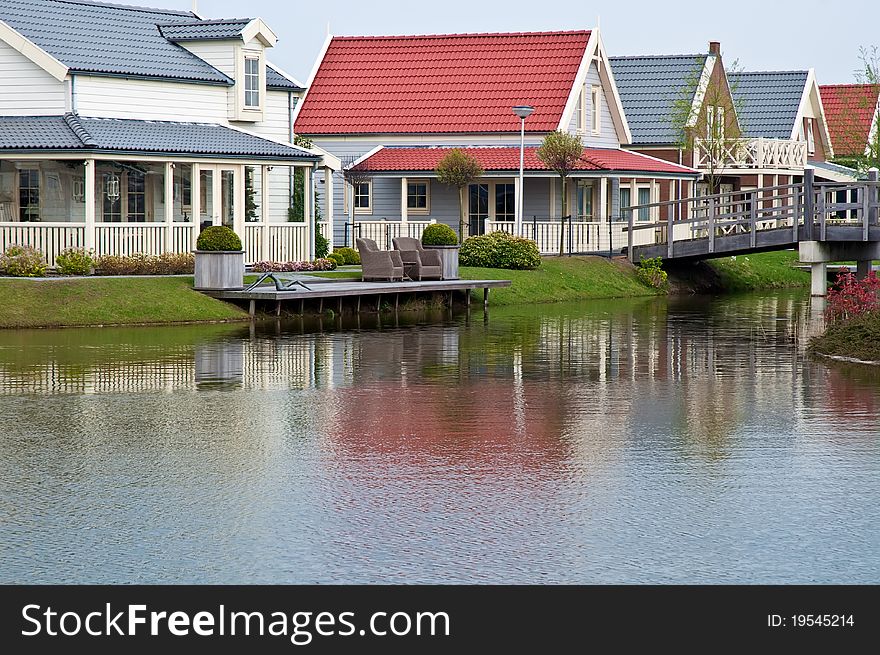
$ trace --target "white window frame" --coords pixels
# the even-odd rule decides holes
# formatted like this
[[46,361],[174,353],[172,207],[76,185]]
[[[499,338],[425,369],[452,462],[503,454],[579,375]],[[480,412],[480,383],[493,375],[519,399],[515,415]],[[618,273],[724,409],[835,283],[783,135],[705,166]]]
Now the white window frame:
[[[595,211],[595,187],[593,179],[578,179],[575,185],[575,215],[578,221],[588,222],[592,222],[596,220]],[[590,213],[587,214],[582,211],[584,209],[578,197],[586,197],[586,189],[589,189],[590,207]],[[584,189],[584,195],[581,196],[580,189]]]
[[717,123],[717,135],[719,142],[723,142],[725,138],[725,111],[723,106],[716,106],[715,111],[716,115],[715,119]]
[[[414,178],[412,179],[407,179],[407,215],[430,215],[431,199],[431,183],[429,178]],[[423,208],[414,208],[409,206],[409,198],[410,194],[409,190],[409,186],[414,184],[424,184],[426,188],[426,206]]]
[[709,104],[706,109],[706,136],[707,140],[712,141],[714,137],[715,111],[715,107]]
[[815,154],[815,135],[813,126],[814,122],[812,118],[806,118],[805,121],[806,127],[805,131],[807,144],[807,148],[808,154]]
[[23,209],[20,201],[21,197],[21,172],[27,171],[29,179],[31,174],[35,172],[37,176],[37,187],[27,186],[28,189],[36,188],[37,192],[37,221],[42,220],[42,205],[44,189],[43,178],[43,173],[39,166],[34,167],[26,166],[18,166],[16,170],[16,185],[14,190],[15,212],[15,222],[28,222],[21,220],[21,213]]
[[586,84],[584,84],[581,89],[577,111],[577,133],[582,135],[586,133],[587,125],[587,121]]
[[[261,57],[257,54],[244,52],[243,58],[242,81],[244,87],[243,109],[247,110],[258,110],[262,109],[262,105],[263,95],[260,83],[261,75],[260,76]],[[254,105],[248,102],[248,93],[256,93],[257,101]],[[252,62],[256,63],[256,72],[252,73],[248,72],[248,64]],[[255,77],[256,83],[256,88],[252,90],[248,88],[248,80],[253,81]]]
[[508,220],[502,220],[498,218],[497,211],[497,189],[498,185],[514,186],[514,195],[516,192],[516,181],[513,179],[500,179],[489,182],[490,190],[489,220],[493,222],[503,222],[508,223],[515,220],[515,211],[516,201],[514,198],[514,215],[512,219]]
[[[256,122],[263,120],[266,101],[266,72],[265,55],[263,51],[252,47],[236,46],[235,62],[235,83],[230,92],[236,100],[230,104],[230,119],[239,121]],[[258,105],[247,105],[246,80],[246,61],[255,58],[258,62]]]
[[[370,179],[365,181],[360,181],[356,184],[352,184],[352,202],[354,206],[354,213],[357,215],[372,215],[373,211],[373,180]],[[357,199],[358,195],[356,186],[359,184],[366,184],[368,189],[367,196],[368,207],[357,207]]]
[[601,86],[592,86],[591,91],[591,131],[593,135],[600,135],[601,131]]

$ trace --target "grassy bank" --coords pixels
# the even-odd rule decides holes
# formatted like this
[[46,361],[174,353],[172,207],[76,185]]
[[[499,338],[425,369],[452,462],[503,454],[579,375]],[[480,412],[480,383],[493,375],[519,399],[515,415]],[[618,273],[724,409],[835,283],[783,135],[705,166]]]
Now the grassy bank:
[[870,313],[844,321],[831,324],[827,329],[824,334],[811,340],[810,349],[813,353],[850,358],[865,361],[880,362],[880,313]]
[[810,273],[794,267],[798,264],[798,253],[794,251],[775,251],[708,260],[706,264],[717,277],[716,283],[721,291],[730,292],[749,291],[806,286],[810,284]]
[[508,305],[575,301],[606,298],[620,298],[658,295],[660,292],[641,283],[636,276],[635,269],[623,260],[610,260],[599,257],[544,257],[541,267],[534,271],[520,271],[497,269],[462,267],[460,271],[462,279],[508,279],[512,281],[512,287],[491,290],[490,303],[494,305]]
[[196,322],[234,320],[246,318],[246,313],[233,305],[213,299],[192,290],[192,278],[170,277],[165,278],[152,277],[148,278],[84,278],[64,280],[38,281],[4,278],[0,280],[0,328],[15,328]]

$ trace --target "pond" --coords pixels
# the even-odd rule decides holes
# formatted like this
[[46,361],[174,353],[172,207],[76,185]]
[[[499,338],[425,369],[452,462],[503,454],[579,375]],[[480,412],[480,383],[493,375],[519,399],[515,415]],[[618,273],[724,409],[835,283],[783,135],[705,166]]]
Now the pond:
[[493,309],[489,312],[276,323],[152,328],[1,332],[0,342],[0,583],[880,583],[880,372],[815,362],[804,354],[806,335],[817,329],[818,311],[801,292],[709,298],[695,297]]

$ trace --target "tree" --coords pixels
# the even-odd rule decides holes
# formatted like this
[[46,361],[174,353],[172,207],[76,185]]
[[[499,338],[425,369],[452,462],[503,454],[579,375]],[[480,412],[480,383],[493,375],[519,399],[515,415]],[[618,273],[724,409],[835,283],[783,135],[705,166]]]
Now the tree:
[[[300,167],[295,167],[293,174],[293,187],[291,191],[290,204],[288,211],[288,222],[306,222],[305,209],[305,170]],[[321,233],[320,227],[323,218],[319,192],[313,188],[313,198],[315,221],[315,257],[320,258],[325,257],[329,250],[329,241]],[[293,144],[308,149],[313,145],[311,140],[295,134]],[[331,231],[334,226],[330,226]]]
[[355,168],[345,167],[343,173],[347,188],[343,192],[347,194],[349,189],[351,189],[351,199],[348,204],[349,213],[352,238],[352,243],[354,243],[355,209],[355,199],[356,191],[361,184],[366,184],[370,182],[371,176],[366,172]]
[[463,242],[465,227],[465,214],[464,189],[470,184],[483,176],[484,170],[476,159],[459,148],[454,148],[439,161],[435,169],[435,173],[439,182],[457,188],[459,197],[459,240]]
[[[694,166],[702,170],[711,195],[719,192],[723,170],[732,163],[742,158],[744,145],[741,139],[743,127],[738,117],[742,115],[742,101],[737,98],[738,79],[734,76],[732,81],[728,76],[728,84],[722,84],[712,75],[704,77],[704,63],[701,59],[695,61],[695,68],[688,76],[685,83],[678,91],[673,101],[669,118],[670,123],[676,134],[678,147],[684,151],[694,151]],[[726,67],[728,73],[739,73],[738,61]],[[702,101],[698,106],[695,100],[702,96]]]
[[255,199],[256,195],[254,185],[254,168],[246,165],[245,170],[245,222],[254,222],[258,220],[256,209],[260,208]]
[[537,151],[537,157],[550,169],[554,171],[560,176],[562,196],[562,211],[560,235],[559,254],[563,255],[564,243],[564,222],[568,214],[567,178],[583,156],[583,144],[579,136],[559,131],[555,131],[546,136]]

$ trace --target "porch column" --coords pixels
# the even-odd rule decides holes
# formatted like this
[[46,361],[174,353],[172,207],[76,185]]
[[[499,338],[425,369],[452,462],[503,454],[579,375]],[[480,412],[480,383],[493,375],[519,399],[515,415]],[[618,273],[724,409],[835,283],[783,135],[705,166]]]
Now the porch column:
[[405,224],[408,222],[408,209],[407,200],[408,182],[408,178],[402,176],[401,181],[401,222]]
[[515,197],[515,218],[514,233],[518,236],[522,234],[522,223],[523,207],[521,207],[523,194],[520,179],[518,176],[514,177]]
[[84,192],[85,214],[84,239],[84,246],[86,250],[96,250],[96,190],[95,169],[96,163],[94,159],[87,159],[84,163]]
[[327,227],[326,234],[329,244],[330,252],[334,247],[334,213],[333,215],[334,204],[333,171],[326,166],[324,170],[325,186],[325,219]]
[[164,168],[164,211],[165,233],[165,252],[176,252],[174,241],[173,224],[173,178],[175,165],[170,162],[166,162]]
[[608,214],[608,178],[602,177],[599,181],[599,201],[597,210],[594,213],[598,220],[612,220]]
[[[610,180],[610,195],[611,215],[608,220],[616,218],[620,221],[620,178],[616,177]],[[606,181],[605,177],[602,181]]]
[[200,171],[200,166],[197,162],[192,164],[191,193],[191,220],[192,226],[190,236],[190,247],[195,250],[195,243],[199,233],[201,208],[200,204],[201,196]]
[[[243,244],[245,240],[244,203],[245,191],[244,168],[243,164],[235,167],[234,187],[233,210],[233,229],[241,237]],[[252,254],[248,253],[246,257]],[[220,206],[222,207],[222,201]]]
[[313,206],[313,170],[310,165],[304,168],[304,219],[306,226],[306,234],[305,238],[306,252],[306,258],[310,261],[315,259],[314,217]]
[[269,195],[269,176],[272,167],[265,165],[261,165],[261,204],[262,210],[261,215],[262,223],[260,235],[260,258],[264,260],[269,260],[273,259],[270,255],[270,249],[269,204],[270,200]]

